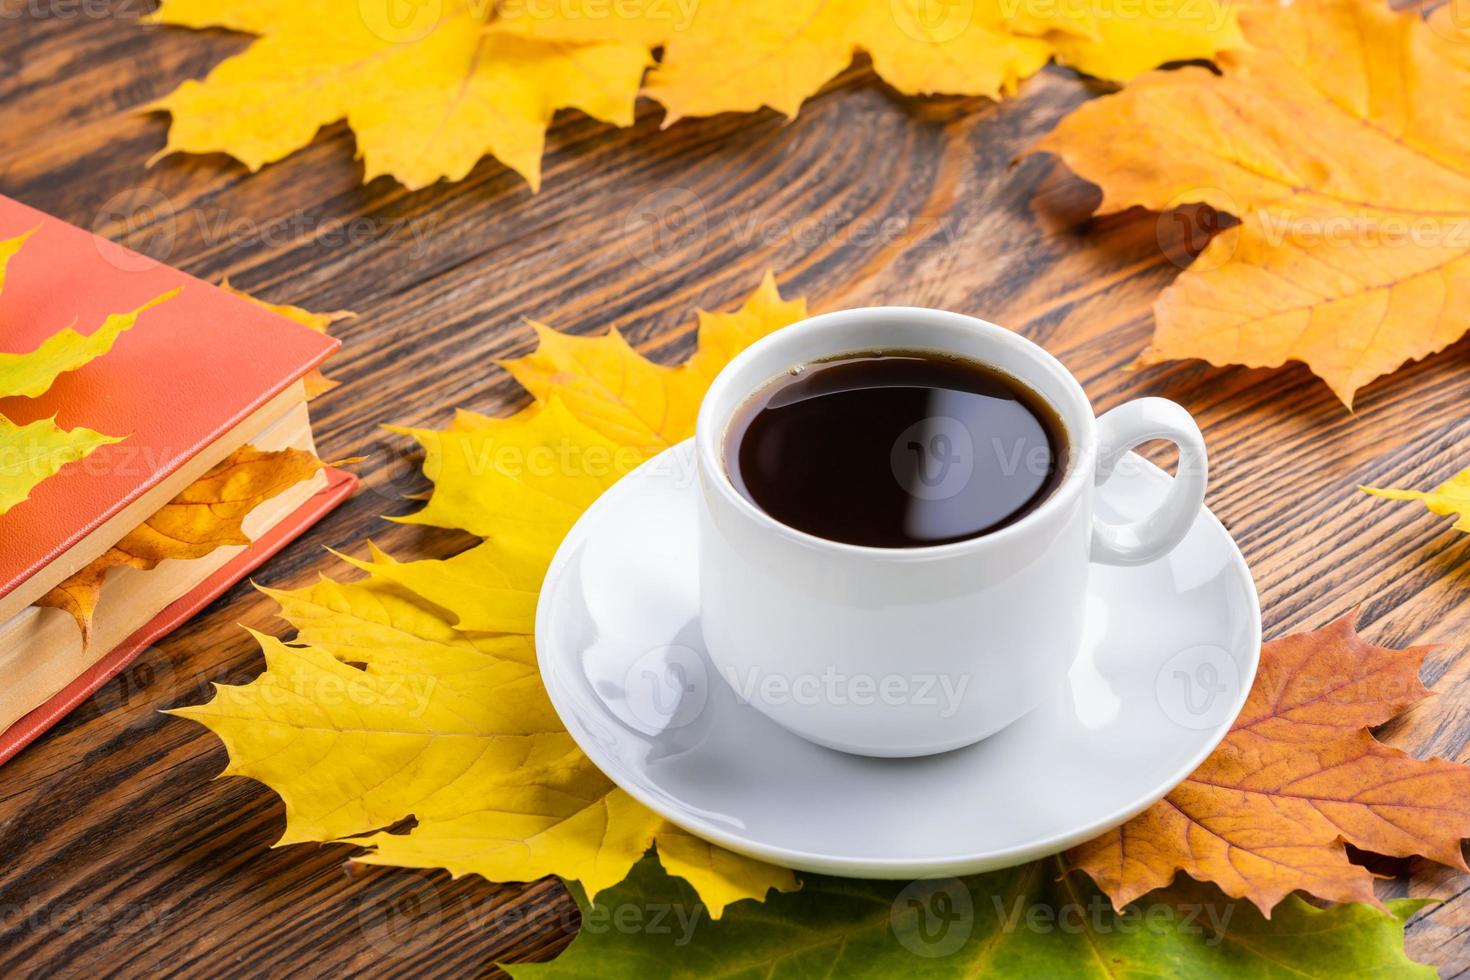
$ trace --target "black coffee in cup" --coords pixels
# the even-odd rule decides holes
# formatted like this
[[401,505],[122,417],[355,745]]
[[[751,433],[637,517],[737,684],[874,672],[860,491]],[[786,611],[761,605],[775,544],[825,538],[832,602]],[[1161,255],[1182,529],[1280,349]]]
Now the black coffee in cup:
[[744,496],[781,523],[825,539],[857,545],[895,548],[938,545],[978,537],[1011,525],[1039,507],[1062,480],[1068,454],[1064,428],[1055,410],[1027,385],[989,366],[928,351],[860,351],[796,367],[752,396],[734,416],[724,444],[725,463],[732,482]]

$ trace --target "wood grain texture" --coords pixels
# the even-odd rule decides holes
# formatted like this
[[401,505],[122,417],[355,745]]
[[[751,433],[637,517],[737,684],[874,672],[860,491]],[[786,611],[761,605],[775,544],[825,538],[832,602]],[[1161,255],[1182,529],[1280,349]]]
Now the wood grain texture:
[[[349,131],[330,126],[310,148],[253,176],[225,158],[174,158],[143,168],[164,142],[164,121],[140,108],[244,45],[238,36],[140,26],[145,0],[0,0],[0,191],[210,279],[222,277],[269,300],[362,313],[339,327],[347,347],[328,372],[344,384],[312,406],[324,458],[364,455],[364,491],[265,567],[257,581],[271,587],[300,587],[336,564],[324,547],[361,553],[369,536],[399,555],[449,555],[471,543],[461,535],[387,524],[378,515],[413,510],[403,495],[425,488],[409,448],[380,424],[442,425],[456,406],[505,413],[526,400],[490,359],[531,349],[527,315],[582,334],[618,325],[651,356],[673,362],[692,350],[692,309],[735,305],[769,268],[817,311],[875,303],[927,304],[985,316],[1041,342],[1077,373],[1100,410],[1145,393],[1175,398],[1197,415],[1209,441],[1214,470],[1209,502],[1241,543],[1261,589],[1267,637],[1321,625],[1357,607],[1365,636],[1381,644],[1440,643],[1424,673],[1438,696],[1385,728],[1385,739],[1418,754],[1470,759],[1470,539],[1418,507],[1373,500],[1354,490],[1358,483],[1429,488],[1470,463],[1470,342],[1367,387],[1351,415],[1302,367],[1257,372],[1183,363],[1127,372],[1152,330],[1151,302],[1188,258],[1179,225],[1142,212],[1089,220],[1096,192],[1046,158],[1012,158],[1098,88],[1057,69],[1029,81],[1013,101],[899,99],[856,65],[788,124],[771,113],[682,122],[664,131],[656,108],[643,105],[636,127],[619,131],[567,113],[552,131],[542,194],[490,160],[459,184],[408,193],[384,178],[362,188]],[[157,710],[207,699],[209,683],[244,683],[263,666],[258,649],[237,624],[279,629],[270,601],[241,584],[0,771],[0,973],[9,976],[177,975],[462,975],[556,953],[576,930],[576,910],[557,882],[508,885],[391,868],[346,873],[343,846],[269,848],[283,827],[280,801],[257,783],[215,779],[225,753],[206,730]],[[1470,975],[1470,880],[1422,862],[1378,862],[1385,894],[1433,895],[1445,901],[1410,924],[1409,950],[1452,976]]]

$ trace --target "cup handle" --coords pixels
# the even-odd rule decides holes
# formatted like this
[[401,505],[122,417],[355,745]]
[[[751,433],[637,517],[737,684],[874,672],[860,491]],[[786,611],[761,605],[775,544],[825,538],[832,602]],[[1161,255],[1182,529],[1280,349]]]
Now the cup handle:
[[1127,453],[1140,444],[1157,439],[1168,439],[1179,447],[1179,465],[1165,500],[1153,513],[1135,522],[1119,525],[1106,523],[1094,516],[1090,560],[1102,564],[1128,566],[1147,563],[1171,551],[1184,538],[1202,508],[1207,484],[1207,453],[1202,435],[1192,416],[1178,404],[1160,397],[1146,397],[1120,405],[1098,418],[1098,453],[1095,484],[1104,484]]

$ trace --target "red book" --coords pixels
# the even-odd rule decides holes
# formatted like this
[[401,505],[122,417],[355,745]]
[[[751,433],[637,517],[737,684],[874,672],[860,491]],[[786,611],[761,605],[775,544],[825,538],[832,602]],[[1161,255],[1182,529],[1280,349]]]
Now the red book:
[[[161,623],[170,629],[314,521],[351,490],[352,478],[332,471],[291,494],[291,512],[258,519],[252,549],[225,549],[190,570],[194,562],[164,562],[169,577],[126,568],[110,574],[97,612],[110,642],[79,655],[63,638],[58,610],[33,608],[36,600],[101,554],[239,446],[312,448],[302,378],[338,348],[338,342],[210,285],[14,201],[0,197],[0,241],[35,231],[10,262],[0,294],[0,353],[27,353],[66,326],[89,335],[110,315],[125,313],[178,288],[179,294],[142,314],[108,353],[64,375],[41,398],[0,398],[0,414],[19,425],[51,417],[64,429],[82,426],[125,439],[99,449],[36,486],[28,499],[0,515],[0,692],[0,725],[0,762],[18,749],[16,732],[25,727],[33,739],[37,725],[17,725],[17,710],[47,715],[46,707],[76,701],[78,677],[90,692],[127,664],[109,655],[154,629],[141,646],[156,639]],[[47,698],[29,707],[16,688],[33,700],[44,690]],[[181,594],[185,570],[194,578]]]

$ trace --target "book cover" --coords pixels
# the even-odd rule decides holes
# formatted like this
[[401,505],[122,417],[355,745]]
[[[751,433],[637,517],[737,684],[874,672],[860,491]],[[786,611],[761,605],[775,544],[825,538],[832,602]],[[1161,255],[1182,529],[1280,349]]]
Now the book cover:
[[[28,499],[0,517],[0,620],[45,594],[52,564],[65,554],[68,568],[55,570],[63,577],[97,556],[77,549],[84,541],[98,554],[113,542],[93,543],[94,532],[250,419],[339,347],[338,342],[180,272],[12,200],[0,196],[0,240],[36,230],[10,265],[0,297],[0,352],[25,353],[68,324],[84,334],[94,331],[109,314],[127,312],[180,286],[180,294],[145,313],[107,355],[61,377],[44,397],[0,399],[0,412],[18,424],[54,416],[65,429],[80,425],[127,439],[101,449],[39,485]],[[118,526],[118,538],[132,528]]]
[[66,616],[57,610],[28,608],[50,588],[97,557],[220,459],[253,439],[312,447],[302,378],[339,347],[338,342],[201,281],[4,197],[0,197],[0,240],[31,234],[7,268],[0,300],[0,352],[25,354],[65,327],[90,335],[111,315],[126,313],[176,289],[178,294],[144,312],[132,329],[121,334],[108,353],[61,377],[39,398],[0,398],[0,413],[19,425],[50,417],[64,428],[84,426],[122,438],[38,484],[27,499],[0,516],[0,625],[17,644],[11,711],[0,725],[0,763],[11,757],[125,667],[139,653],[193,615],[347,498],[357,480],[331,468],[289,501],[284,493],[274,514],[258,507],[262,529],[252,543],[186,564],[201,566],[195,583],[178,576],[133,587],[133,605],[116,605],[111,637],[101,649],[36,632],[45,616]]

